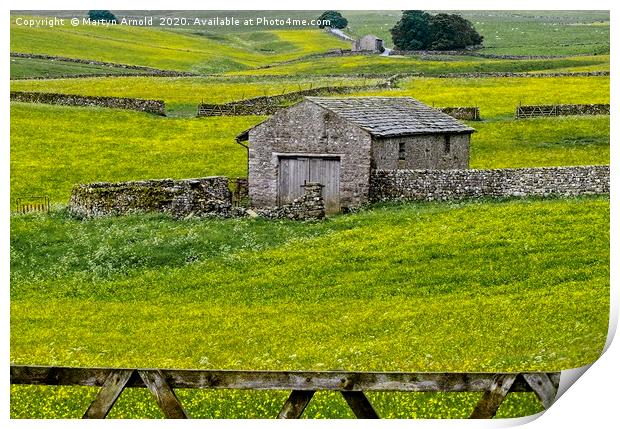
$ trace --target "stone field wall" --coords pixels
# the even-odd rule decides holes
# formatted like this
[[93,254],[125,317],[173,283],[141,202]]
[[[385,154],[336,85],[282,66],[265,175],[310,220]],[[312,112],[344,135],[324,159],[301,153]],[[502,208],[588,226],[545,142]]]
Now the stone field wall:
[[132,98],[106,97],[94,96],[86,96],[67,94],[53,93],[33,92],[11,91],[10,96],[11,101],[75,106],[88,107],[95,107],[116,108],[140,111],[158,115],[165,116],[165,105],[164,101],[158,100],[151,100]]
[[[131,73],[132,70],[141,72],[141,75],[146,75],[166,77],[196,76],[196,74],[189,72],[182,72],[171,70],[166,70],[143,66],[118,63],[106,62],[88,59],[75,58],[38,54],[15,52],[11,52],[10,57],[20,58],[41,59],[46,60],[77,63],[101,66],[127,70],[127,75],[136,75],[136,73]],[[78,75],[69,74],[65,77],[77,77]],[[87,75],[83,75],[83,77],[93,77],[92,73]],[[120,74],[109,74],[109,76],[117,76]]]
[[371,175],[370,202],[401,200],[435,201],[470,198],[483,198],[545,196],[573,196],[595,194],[608,194],[610,187],[610,173],[609,166],[595,166],[548,167],[534,168],[516,168],[484,170],[467,169],[457,170],[376,170]]
[[316,96],[342,94],[350,93],[356,91],[377,89],[389,87],[389,82],[372,85],[348,86],[328,87],[320,87],[298,91],[272,96],[263,96],[246,99],[224,104],[199,104],[197,116],[233,116],[256,115],[270,115],[291,104],[301,100],[306,96]]
[[158,212],[167,213],[177,217],[184,217],[190,215],[205,217],[220,216],[229,216],[232,210],[231,195],[228,185],[228,177],[207,177],[194,179],[176,180],[168,179],[113,183],[102,182],[89,184],[74,185],[68,206],[69,211],[74,215],[84,218],[128,214],[138,212]]
[[304,187],[304,194],[299,198],[288,204],[276,207],[256,209],[256,213],[262,217],[276,219],[309,220],[319,220],[325,218],[325,207],[322,192],[323,184],[308,182]]
[[456,119],[465,120],[480,120],[481,118],[480,114],[479,107],[473,106],[465,106],[461,107],[441,107],[435,108],[438,110],[449,115]]
[[[150,212],[165,213],[181,219],[188,216],[205,217],[263,217],[273,219],[313,220],[322,219],[325,215],[325,208],[322,193],[322,185],[315,183],[307,183],[304,188],[304,193],[301,197],[286,205],[251,210],[236,203],[234,192],[230,192],[230,181],[227,177],[218,176],[201,178],[177,180],[169,179],[111,183],[103,182],[77,185],[73,188],[68,207],[69,213],[80,218],[92,218]],[[238,192],[240,187],[247,191],[247,180],[238,178],[234,187]]]
[[533,117],[548,116],[590,115],[610,115],[610,104],[558,104],[556,105],[521,105],[516,108],[515,116],[517,119]]

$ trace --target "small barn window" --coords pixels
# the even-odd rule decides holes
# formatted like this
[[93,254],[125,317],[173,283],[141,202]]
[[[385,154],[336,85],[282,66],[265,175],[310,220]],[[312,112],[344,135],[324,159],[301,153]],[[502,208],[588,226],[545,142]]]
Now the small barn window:
[[406,162],[406,156],[405,143],[399,143],[398,146],[398,168],[400,169],[405,168]]
[[450,135],[446,134],[445,136],[444,134],[444,153],[448,154],[451,150],[451,144]]
[[399,161],[403,161],[407,159],[406,158],[405,143],[400,142],[399,145],[398,157]]

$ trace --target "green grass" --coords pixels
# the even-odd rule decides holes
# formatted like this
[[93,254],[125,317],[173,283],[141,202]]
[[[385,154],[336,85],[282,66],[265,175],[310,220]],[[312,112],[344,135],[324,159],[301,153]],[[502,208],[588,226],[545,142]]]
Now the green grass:
[[[11,223],[11,361],[16,364],[212,368],[390,370],[417,371],[551,371],[581,366],[598,358],[606,337],[609,302],[609,202],[605,197],[573,199],[389,205],[319,223],[276,222],[260,220],[172,220],[164,216],[132,216],[79,222],[57,211],[51,215],[13,216]],[[283,394],[257,394],[266,404],[257,409],[245,393],[187,393],[187,401],[194,413],[225,416],[274,414]],[[419,417],[463,416],[478,396],[426,395],[397,395],[393,406],[379,394],[378,405],[394,417],[413,412]],[[88,397],[71,397],[69,388],[58,390],[67,399],[56,409],[48,410],[50,389],[13,387],[12,416],[32,416],[34,403],[44,416],[74,416],[83,410]],[[158,416],[137,392],[119,411],[120,416]],[[347,416],[342,402],[334,396],[316,404],[316,412],[324,416]],[[507,415],[523,415],[540,410],[531,398],[515,396]],[[214,406],[199,408],[199,398],[214,398]]]
[[469,124],[478,131],[472,137],[470,164],[471,168],[497,168],[542,166],[610,164],[610,116],[599,116],[583,117],[573,116],[569,117],[527,119],[515,121],[511,120],[491,122],[473,122]]
[[73,184],[82,182],[132,180],[148,178],[182,178],[215,175],[246,176],[246,149],[235,143],[234,136],[260,121],[262,117],[227,117],[183,119],[164,118],[136,112],[99,108],[81,108],[13,103],[11,109],[11,191],[14,198],[23,195],[48,195],[54,202],[67,203]]
[[[11,79],[17,78],[52,77],[75,75],[119,74],[128,72],[127,69],[115,67],[97,66],[97,65],[39,59],[11,57],[10,70],[10,75]],[[133,73],[141,73],[140,70],[132,70]]]
[[608,76],[584,77],[533,77],[514,78],[412,78],[401,81],[398,88],[355,93],[351,96],[375,95],[388,96],[411,96],[427,104],[437,106],[479,106],[483,119],[502,117],[506,118],[513,117],[518,104],[550,104],[609,103],[610,89]]
[[[118,26],[105,27],[83,26],[72,27],[68,24],[64,26],[29,28],[15,24],[16,15],[11,18],[11,51],[42,54],[55,55],[153,67],[164,69],[211,73],[232,70],[240,70],[255,67],[349,45],[317,29],[305,30],[274,30],[264,31],[267,36],[253,41],[245,35],[213,35],[173,31],[165,28]],[[265,51],[265,37],[269,39],[269,49],[274,51]]]
[[[86,182],[135,180],[147,178],[182,178],[214,175],[245,176],[247,157],[245,149],[235,143],[234,138],[240,132],[261,121],[264,117],[224,117],[184,119],[163,118],[136,112],[118,110],[11,103],[11,193],[14,198],[29,195],[46,195],[55,203],[67,203],[73,184]],[[478,131],[472,138],[470,166],[477,168],[523,167],[562,165],[609,164],[609,116],[585,117],[547,118],[517,121],[471,122]]]
[[253,70],[232,71],[228,74],[253,75],[328,75],[395,73],[423,73],[427,75],[435,75],[449,73],[491,72],[513,72],[550,71],[575,67],[590,67],[597,69],[606,70],[609,66],[609,55],[575,57],[552,59],[521,60],[487,59],[465,56],[458,56],[422,59],[417,56],[376,56],[360,55],[356,56],[328,57],[305,59],[295,62],[276,65],[268,68]]
[[[192,418],[254,418],[273,419],[279,412],[290,392],[274,391],[204,391],[177,389],[175,391],[184,408]],[[370,392],[366,393],[381,418],[467,418],[480,398],[480,393],[457,393],[443,394]],[[60,387],[54,388],[38,386],[11,386],[11,418],[80,418],[96,395],[96,389],[85,387]],[[163,415],[148,392],[143,389],[127,389],[121,396],[107,418],[163,418]],[[354,416],[339,393],[321,391],[316,393],[304,413],[303,418],[353,418]],[[498,412],[497,417],[512,417],[525,416],[542,411],[535,396],[527,393],[510,394]]]
[[176,77],[172,78],[152,77],[123,77],[43,80],[11,81],[11,91],[42,91],[97,96],[133,97],[149,99],[163,99],[166,103],[167,112],[185,111],[189,115],[195,116],[198,103],[224,103],[254,97],[279,94],[324,86],[351,86],[377,83],[379,79],[313,77],[309,78],[291,76],[274,79],[262,77]]

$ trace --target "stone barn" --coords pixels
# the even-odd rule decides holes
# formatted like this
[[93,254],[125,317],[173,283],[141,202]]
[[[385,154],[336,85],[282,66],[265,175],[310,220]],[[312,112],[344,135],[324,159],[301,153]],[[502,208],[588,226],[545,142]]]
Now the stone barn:
[[323,195],[327,212],[332,213],[368,202],[371,169],[468,169],[470,135],[474,130],[451,117],[412,98],[402,97],[359,97],[335,98],[307,97],[298,104],[279,111],[268,119],[237,136],[237,142],[248,141],[248,179],[251,204],[255,207],[272,207],[289,203],[301,196],[305,182],[317,182],[323,185]]
[[383,40],[373,35],[367,35],[357,40],[352,42],[352,51],[357,52],[370,52],[383,53],[385,49],[383,45]]

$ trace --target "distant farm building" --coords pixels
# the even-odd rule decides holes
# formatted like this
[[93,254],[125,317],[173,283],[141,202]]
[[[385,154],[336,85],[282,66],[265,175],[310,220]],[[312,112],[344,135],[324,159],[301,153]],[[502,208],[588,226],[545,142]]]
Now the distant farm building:
[[302,196],[305,182],[317,182],[323,185],[326,212],[337,212],[345,208],[357,206],[368,201],[371,169],[468,169],[470,135],[474,130],[451,117],[414,99],[405,97],[360,97],[338,98],[307,97],[300,103],[279,111],[265,121],[240,134],[236,141],[249,141],[248,172],[249,194],[253,207],[270,207],[286,204]]
[[367,35],[353,42],[352,43],[352,51],[357,52],[370,52],[383,53],[385,49],[383,45],[383,40],[373,35]]

